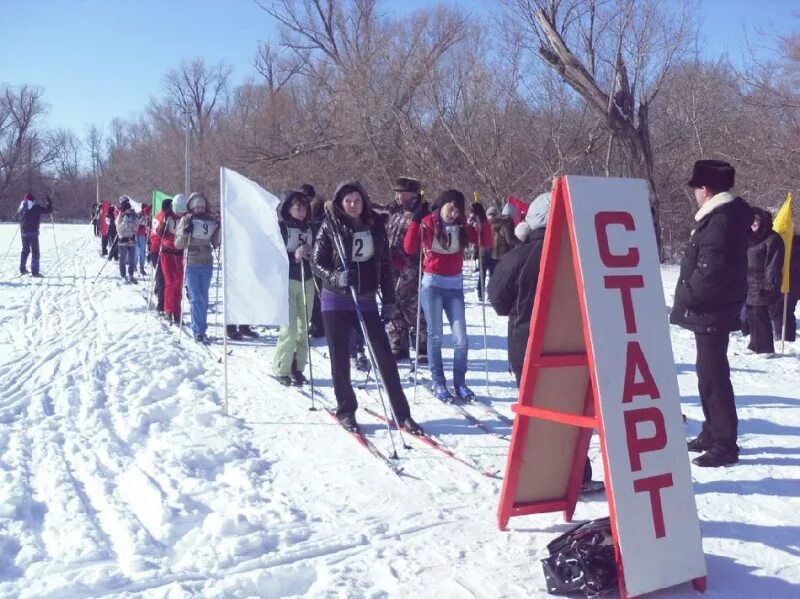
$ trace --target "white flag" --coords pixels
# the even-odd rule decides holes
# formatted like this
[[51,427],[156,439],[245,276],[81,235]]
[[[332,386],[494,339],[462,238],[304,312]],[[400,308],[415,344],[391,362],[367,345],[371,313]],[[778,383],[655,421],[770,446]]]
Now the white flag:
[[288,325],[288,288],[289,266],[286,248],[280,230],[277,214],[278,198],[250,180],[232,170],[222,167],[220,178],[221,185],[223,292],[225,322],[231,324]]

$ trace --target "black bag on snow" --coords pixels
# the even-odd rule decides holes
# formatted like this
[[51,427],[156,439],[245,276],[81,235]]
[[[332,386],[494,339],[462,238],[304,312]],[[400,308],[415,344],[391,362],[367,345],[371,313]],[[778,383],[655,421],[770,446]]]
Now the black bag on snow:
[[555,595],[582,595],[587,598],[597,597],[617,590],[617,570],[614,551],[614,546],[609,517],[587,522],[558,537],[547,546],[549,557],[541,559],[548,592]]

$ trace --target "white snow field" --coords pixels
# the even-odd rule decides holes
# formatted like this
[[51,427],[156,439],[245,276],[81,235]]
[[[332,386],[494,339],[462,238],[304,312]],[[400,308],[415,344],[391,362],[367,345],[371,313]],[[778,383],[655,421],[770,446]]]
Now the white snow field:
[[[411,450],[398,449],[404,476],[397,476],[336,425],[324,411],[310,412],[308,398],[270,378],[275,329],[262,328],[259,341],[229,345],[229,416],[223,410],[222,345],[205,349],[161,324],[147,309],[145,285],[123,286],[114,262],[92,283],[104,263],[89,226],[41,224],[42,278],[18,277],[19,238],[15,224],[0,225],[0,252],[11,248],[0,273],[0,597],[352,597],[523,598],[547,596],[539,561],[549,540],[569,528],[558,513],[512,518],[507,533],[497,530],[495,516],[500,483],[413,440]],[[741,463],[721,470],[692,468],[707,560],[709,598],[800,597],[800,362],[796,345],[788,344],[785,355],[770,359],[745,354],[745,339],[732,335],[730,357],[739,412]],[[475,275],[467,265],[470,371],[467,382],[507,416],[515,399],[514,379],[506,372],[506,321],[487,309],[491,396],[486,396],[481,311],[474,291]],[[509,441],[478,428],[422,391],[411,411],[418,421],[458,455],[486,470],[503,470]],[[672,340],[689,436],[697,433],[702,415],[697,396],[692,334],[672,327]],[[334,402],[324,343],[319,343],[312,362],[320,396]],[[386,429],[362,409],[358,420],[382,450],[390,450]],[[578,504],[576,521],[608,514],[603,494]],[[473,414],[500,433],[510,433],[508,425],[472,406]],[[652,594],[657,597],[696,597],[689,584]],[[667,303],[671,302],[676,268],[663,269]],[[591,451],[596,477],[603,477],[595,439]],[[210,335],[219,339],[222,331],[212,306]],[[361,405],[376,409],[373,385]]]

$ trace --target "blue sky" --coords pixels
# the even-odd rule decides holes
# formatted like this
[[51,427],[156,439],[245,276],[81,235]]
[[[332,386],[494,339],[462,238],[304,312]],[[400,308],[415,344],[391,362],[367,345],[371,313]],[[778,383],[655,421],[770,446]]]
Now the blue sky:
[[[105,128],[114,117],[132,118],[140,114],[151,96],[162,95],[164,75],[183,61],[203,56],[210,65],[222,61],[234,67],[234,81],[239,82],[256,73],[252,65],[258,43],[277,38],[277,30],[270,18],[253,0],[0,0],[0,82],[15,85],[27,83],[43,87],[50,108],[47,120],[50,126],[69,128],[82,137],[92,122]],[[727,51],[737,61],[745,31],[759,25],[765,32],[775,29],[781,32],[800,31],[800,3],[796,0],[700,0],[701,33],[708,56],[716,57]],[[380,8],[388,12],[408,11],[431,4],[423,0],[384,0]],[[450,0],[474,12],[485,13],[492,5],[491,0]]]

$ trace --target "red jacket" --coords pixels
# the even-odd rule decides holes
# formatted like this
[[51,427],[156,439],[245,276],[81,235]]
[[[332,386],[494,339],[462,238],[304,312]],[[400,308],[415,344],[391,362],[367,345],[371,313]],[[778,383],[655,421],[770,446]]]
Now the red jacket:
[[[439,253],[433,248],[435,224],[441,218],[438,213],[432,213],[423,218],[420,224],[413,221],[409,224],[403,242],[403,248],[406,253],[412,255],[417,253],[420,248],[420,239],[422,242],[424,258],[423,265],[424,272],[438,275],[451,276],[461,274],[463,263],[463,247],[453,253]],[[493,244],[492,230],[489,223],[482,223],[480,246],[484,248],[491,248]],[[466,230],[468,242],[474,244],[478,244],[478,229],[472,225],[461,226]],[[420,236],[420,226],[422,231],[422,236]]]
[[175,247],[175,233],[179,219],[173,212],[166,219],[166,230],[163,225],[165,218],[165,213],[162,209],[155,217],[154,225],[151,230],[150,241],[150,252],[158,252],[159,248],[162,243],[167,253],[178,254],[184,253]]

